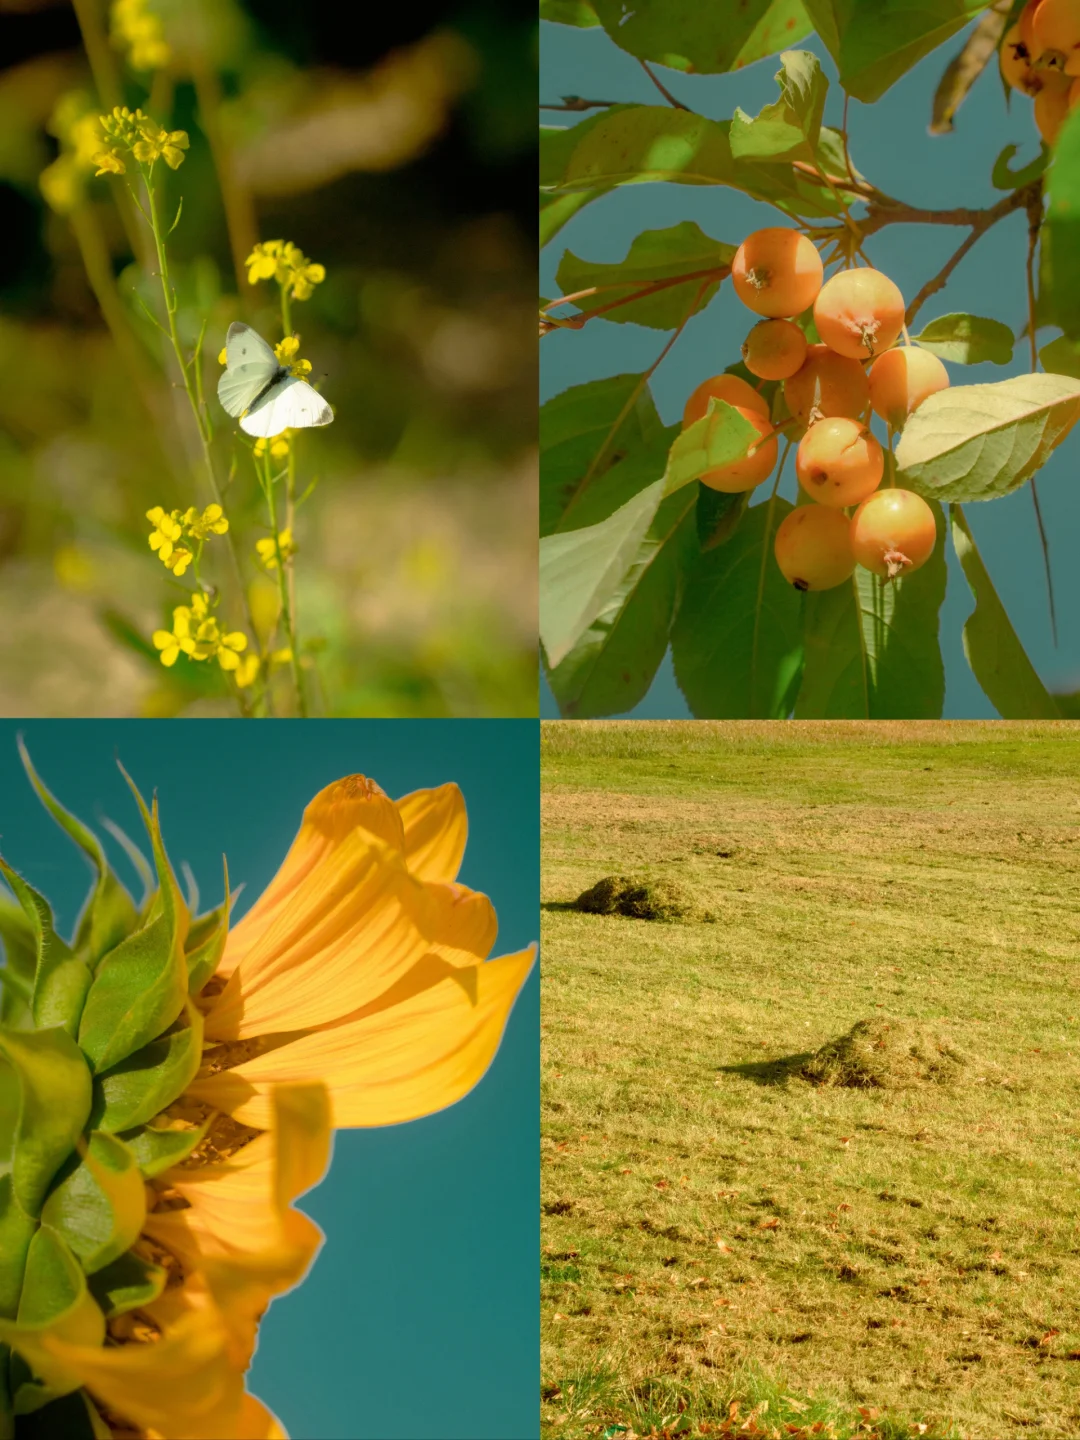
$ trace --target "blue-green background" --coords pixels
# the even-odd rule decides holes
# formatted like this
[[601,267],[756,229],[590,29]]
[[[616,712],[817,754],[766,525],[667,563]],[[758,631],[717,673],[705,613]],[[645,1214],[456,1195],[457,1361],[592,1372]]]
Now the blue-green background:
[[[538,1432],[538,977],[535,969],[512,1013],[504,1041],[487,1076],[469,1096],[443,1113],[403,1126],[338,1133],[330,1176],[300,1204],[327,1233],[327,1242],[303,1286],[273,1304],[263,1324],[249,1387],[276,1412],[294,1440],[525,1440]],[[536,938],[538,909],[538,727],[535,721],[288,721],[251,725],[203,720],[190,722],[72,721],[0,722],[0,847],[5,858],[52,901],[64,931],[72,925],[90,879],[84,860],[37,803],[18,762],[14,736],[21,729],[39,773],[67,806],[92,826],[105,814],[136,837],[139,817],[114,760],[119,756],[145,795],[157,788],[169,857],[191,864],[207,907],[220,900],[222,852],[227,855],[232,884],[246,883],[235,913],[246,910],[274,874],[298,827],[304,805],[321,787],[350,772],[366,773],[395,798],[417,788],[456,780],[465,794],[471,828],[461,881],[490,895],[499,916],[496,955],[523,948]],[[119,874],[137,884],[125,856],[97,825]]]
[[[986,206],[1002,197],[989,182],[993,162],[1007,143],[1020,146],[1014,169],[1034,158],[1040,149],[1029,100],[1017,94],[1008,109],[993,62],[957,114],[955,132],[945,136],[928,135],[932,96],[945,65],[962,45],[967,30],[930,55],[872,106],[850,102],[849,125],[853,163],[880,189],[915,206]],[[1080,441],[1074,434],[1038,476],[1039,493],[1049,538],[1056,590],[1059,646],[1052,643],[1038,534],[1028,487],[1007,499],[968,505],[966,514],[1000,597],[1031,660],[1051,690],[1070,691],[1080,688],[1080,570],[1071,554],[1080,518]],[[624,186],[584,208],[542,252],[540,292],[548,297],[560,292],[553,275],[565,248],[593,262],[623,259],[635,234],[693,219],[711,237],[734,245],[761,225],[790,223],[776,210],[728,188],[665,184]],[[604,31],[541,24],[541,101],[558,103],[562,95],[651,104],[665,103],[635,59],[617,48]],[[924,303],[916,329],[935,316],[960,310],[995,317],[1019,333],[1026,323],[1026,217],[1021,211],[984,235],[954,273],[946,289]],[[680,419],[685,397],[699,381],[739,359],[739,346],[754,319],[725,284],[711,307],[693,319],[650,383],[661,416],[668,425]],[[664,332],[597,319],[578,332],[553,333],[542,341],[542,399],[593,378],[647,369],[664,344]],[[969,233],[960,227],[894,224],[871,237],[866,248],[872,262],[893,277],[909,301]],[[752,116],[777,97],[775,56],[735,74],[693,77],[656,67],[668,88],[688,106],[716,120],[730,118],[737,104]],[[993,718],[996,714],[966,666],[960,630],[974,603],[949,545],[949,591],[940,617],[946,675],[946,718]],[[667,658],[635,716],[676,717],[689,715]],[[1027,340],[1018,341],[1013,365],[949,366],[953,385],[996,381],[1031,369]],[[843,101],[834,65],[815,35],[798,44],[817,53],[831,82],[826,123],[840,125]],[[591,115],[540,111],[542,124],[574,124]],[[556,716],[557,708],[546,681],[542,682],[541,715]],[[790,468],[780,491],[794,500],[795,482]]]

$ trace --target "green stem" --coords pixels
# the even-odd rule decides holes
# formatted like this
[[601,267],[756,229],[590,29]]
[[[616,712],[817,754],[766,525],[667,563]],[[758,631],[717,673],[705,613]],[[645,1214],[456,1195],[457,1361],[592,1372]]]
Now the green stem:
[[293,610],[290,600],[289,586],[285,559],[281,547],[274,490],[274,478],[271,472],[271,459],[268,445],[266,454],[263,458],[263,487],[266,495],[277,563],[277,571],[282,617],[289,647],[297,710],[300,717],[306,718],[308,713],[306,696],[296,639]]
[[[168,262],[153,180],[153,164],[143,171],[149,213],[148,217],[155,244],[169,336],[198,431],[206,470],[214,500],[224,509],[224,501],[217,478],[210,446],[211,434],[209,423],[200,406],[200,385],[192,374],[202,358],[198,351],[190,367],[185,358],[176,325],[176,303],[169,277]],[[232,528],[224,534],[249,632],[259,644],[248,601]]]

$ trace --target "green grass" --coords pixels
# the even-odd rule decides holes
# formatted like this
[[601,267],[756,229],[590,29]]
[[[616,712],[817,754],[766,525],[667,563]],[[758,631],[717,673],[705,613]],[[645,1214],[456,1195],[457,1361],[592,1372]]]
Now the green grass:
[[[1064,724],[590,724],[543,726],[544,845],[543,1434],[573,1440],[628,1425],[636,1435],[751,1433],[723,1427],[734,1399],[742,1421],[764,1399],[756,1434],[1075,1438],[1080,1432],[1080,730]],[[856,1088],[811,1085],[799,1072],[816,1049],[875,1017],[909,1022],[952,1045],[965,1060],[962,1083]],[[566,905],[610,873],[680,880],[708,898],[716,924],[671,924],[575,913]]]

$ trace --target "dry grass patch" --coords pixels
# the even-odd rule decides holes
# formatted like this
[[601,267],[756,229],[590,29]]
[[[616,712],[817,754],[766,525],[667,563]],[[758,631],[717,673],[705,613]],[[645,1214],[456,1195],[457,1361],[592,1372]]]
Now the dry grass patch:
[[[544,771],[543,1432],[555,1440],[598,1440],[611,1427],[714,1435],[737,1398],[744,1418],[764,1398],[761,1428],[822,1422],[821,1435],[963,1436],[970,1440],[1074,1440],[1080,1433],[1080,1054],[1080,726],[1045,724],[827,726],[618,723],[543,727]],[[638,924],[576,912],[571,903],[602,874],[674,878],[706,898],[719,924]],[[871,1077],[885,1054],[853,1038],[861,1020],[908,1038],[888,1066],[914,1067],[916,1083],[810,1084],[800,1072],[845,1035],[851,1043],[836,1065]]]
[[583,913],[599,915],[618,915],[626,918],[653,921],[709,922],[715,918],[693,888],[674,879],[618,876],[607,876],[581,893],[573,903],[572,908]]
[[910,1021],[874,1018],[859,1021],[845,1034],[821,1047],[800,1069],[802,1077],[820,1085],[859,1088],[907,1089],[922,1085],[954,1085],[975,1077],[971,1058],[934,1027]]

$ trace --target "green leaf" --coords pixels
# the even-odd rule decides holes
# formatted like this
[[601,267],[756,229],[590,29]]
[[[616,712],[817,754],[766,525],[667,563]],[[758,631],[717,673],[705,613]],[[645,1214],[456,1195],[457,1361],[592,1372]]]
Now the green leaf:
[[588,0],[540,0],[539,19],[584,28],[599,26],[599,19]]
[[37,956],[36,939],[32,925],[21,904],[14,904],[0,895],[0,938],[3,942],[7,967],[13,971],[31,987],[36,966]]
[[696,290],[702,287],[702,272],[716,271],[716,279],[705,286],[690,313],[697,313],[709,304],[727,273],[737,248],[706,236],[694,222],[687,221],[664,230],[644,231],[633,240],[625,260],[613,264],[589,263],[566,251],[556,274],[562,293],[571,295],[593,286],[602,287],[599,294],[584,296],[573,302],[579,314],[590,314],[598,308],[633,294],[637,286],[623,282],[640,281],[649,283],[684,276],[697,277],[605,312],[602,318],[617,323],[634,323],[657,329],[673,329],[685,319]]
[[1060,718],[1060,711],[1026,655],[992,583],[975,543],[961,507],[955,504],[950,507],[951,530],[954,547],[976,602],[974,610],[965,623],[963,633],[964,651],[971,669],[987,697],[1004,719]]
[[988,362],[1004,365],[1012,361],[1014,337],[1010,328],[997,320],[957,313],[939,317],[928,324],[919,336],[912,336],[913,343],[928,350],[944,360],[965,364]]
[[877,719],[940,719],[944,700],[945,680],[939,642],[939,613],[946,591],[945,522],[940,507],[935,507],[939,539],[933,555],[917,572],[887,584],[858,566],[850,582],[832,589],[808,594],[804,598],[805,667],[795,710],[796,719],[872,718]]
[[89,1279],[89,1289],[107,1318],[150,1304],[163,1292],[167,1276],[165,1270],[144,1260],[129,1250],[106,1266],[95,1272]]
[[138,1237],[146,1217],[146,1190],[135,1155],[119,1138],[92,1130],[88,1141],[80,1140],[77,1153],[63,1167],[42,1211],[42,1221],[62,1235],[89,1275],[105,1267],[129,1249]]
[[15,1414],[28,1414],[80,1386],[80,1380],[47,1354],[39,1343],[43,1331],[74,1345],[99,1346],[105,1335],[104,1317],[88,1290],[83,1270],[62,1237],[47,1225],[41,1225],[31,1240],[17,1321],[0,1320],[0,1337],[23,1357],[39,1380],[21,1383],[15,1393]]
[[1061,129],[1053,151],[1053,163],[1048,169],[1046,217],[1040,238],[1042,319],[1047,323],[1056,323],[1071,339],[1080,339],[1080,108],[1074,108]]
[[751,492],[747,491],[734,494],[718,491],[703,485],[698,488],[696,511],[696,527],[700,550],[707,551],[725,543],[735,532],[748,508]]
[[780,87],[781,99],[763,108],[755,120],[736,108],[729,134],[731,149],[734,159],[768,162],[814,161],[816,157],[828,85],[816,56],[806,51],[786,51],[781,55],[782,69],[775,77]]
[[174,1025],[167,1033],[128,1057],[115,1067],[95,1079],[91,1122],[97,1128],[110,1134],[141,1126],[163,1111],[179,1097],[195,1077],[201,1062],[204,1023],[200,1013],[190,1002],[187,1006],[187,1025]]
[[622,713],[632,708],[647,693],[667,647],[670,626],[678,600],[683,570],[692,553],[694,531],[691,513],[695,503],[692,492],[688,491],[662,502],[646,536],[607,605],[558,667],[547,674],[562,715],[583,718]]
[[[717,122],[686,111],[657,106],[616,106],[576,128],[559,132],[561,139],[549,144],[542,166],[541,187],[557,192],[657,181],[703,185],[727,185],[775,206],[787,214],[810,217],[836,217],[843,208],[825,184],[793,166],[735,160],[729,141],[730,122]],[[819,135],[819,155],[829,171],[844,169],[842,136],[824,127]]]
[[539,248],[545,247],[572,217],[587,204],[607,193],[611,187],[598,187],[593,190],[579,190],[555,195],[540,191]]
[[1070,376],[1074,378],[1080,378],[1080,343],[1062,336],[1050,342],[1039,351],[1039,360],[1045,370],[1052,373]]
[[95,872],[94,889],[79,921],[75,949],[88,948],[91,967],[129,931],[137,919],[134,903],[111,869],[96,836],[74,816],[67,811],[45,786],[33,766],[21,737],[18,742],[21,760],[28,777],[41,802],[57,823],[88,858]]
[[1016,144],[1009,144],[1003,149],[994,163],[991,180],[994,187],[1004,191],[1010,191],[1021,188],[1038,178],[1045,170],[1049,161],[1051,152],[1043,145],[1040,154],[1032,161],[1015,172],[1009,169],[1009,163],[1019,148]]
[[709,402],[709,413],[680,432],[671,446],[665,476],[665,494],[672,494],[712,469],[732,463],[745,456],[749,448],[762,440],[761,433],[730,404],[722,400],[714,399]]
[[29,1247],[38,1224],[37,1220],[27,1215],[15,1198],[11,1173],[0,1175],[0,1317],[13,1320],[17,1314]]
[[805,0],[806,9],[817,32],[837,63],[843,88],[856,98],[869,104],[875,101],[920,60],[963,28],[974,15],[985,8],[986,0],[870,0]]
[[573,387],[547,401],[538,412],[541,462],[540,536],[553,533],[570,507],[577,504],[585,475],[614,425],[619,422],[610,451],[590,481],[590,489],[604,471],[631,453],[645,449],[666,433],[658,415],[650,393],[640,374],[622,374]]
[[152,1179],[180,1163],[192,1153],[206,1135],[209,1125],[208,1121],[205,1126],[188,1129],[168,1129],[147,1125],[124,1133],[119,1137],[135,1156],[144,1178]]
[[33,936],[37,958],[30,1005],[35,1027],[44,1029],[60,1025],[74,1038],[91,978],[90,971],[82,960],[73,955],[69,947],[55,932],[52,912],[48,902],[0,858],[0,872],[20,902]]
[[158,881],[162,912],[169,924],[175,953],[182,958],[190,918],[165,850],[160,827],[156,794],[149,811],[131,776],[118,761],[118,765],[135,799],[151,844]]
[[187,965],[182,951],[177,955],[168,915],[163,914],[129,937],[104,958],[88,994],[79,1031],[79,1044],[97,1074],[110,1069],[163,1033],[178,1018],[187,997]]
[[634,56],[679,70],[711,75],[740,68],[806,36],[811,27],[802,5],[764,0],[743,0],[737,7],[694,4],[691,0],[612,0],[593,0],[593,7],[608,34],[619,47]]
[[550,666],[555,667],[566,657],[597,618],[601,615],[622,583],[663,498],[664,483],[662,479],[647,487],[600,524],[545,537],[540,540],[540,633]]
[[899,483],[929,499],[962,501],[992,499],[1012,492],[1038,471],[1080,416],[1080,381],[1056,375],[1031,373],[992,384],[953,387],[928,397],[909,418],[896,451]]
[[37,1216],[52,1178],[73,1149],[87,1119],[91,1101],[91,1076],[75,1041],[60,1028],[28,1032],[0,1030],[0,1053],[14,1069],[19,1081],[20,1101],[12,1169],[15,1196],[24,1211],[31,1216]]
[[[204,933],[201,925],[197,941],[186,950],[185,957],[188,975],[188,993],[193,996],[198,995],[217,969],[223,955],[229,932],[230,900],[227,861],[224,865],[224,900],[221,906],[201,920],[212,922]],[[193,934],[189,930],[189,943]]]
[[696,718],[785,718],[790,712],[798,686],[803,657],[800,596],[783,578],[772,555],[776,528],[793,507],[778,496],[749,508],[736,533],[722,546],[702,554],[689,574],[672,635],[672,652],[677,682]]

